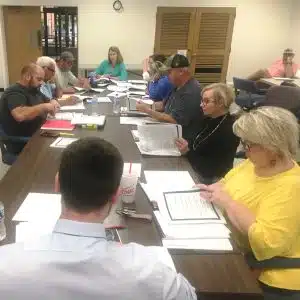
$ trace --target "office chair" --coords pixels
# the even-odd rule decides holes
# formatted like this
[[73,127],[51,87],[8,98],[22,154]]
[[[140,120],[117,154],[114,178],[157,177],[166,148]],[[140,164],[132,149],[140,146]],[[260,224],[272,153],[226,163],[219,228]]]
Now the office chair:
[[14,163],[17,158],[17,155],[12,153],[8,151],[6,144],[6,142],[11,142],[24,144],[24,145],[28,142],[29,138],[27,137],[22,137],[10,136],[5,133],[1,124],[0,125],[0,146],[2,157],[2,161],[4,164],[11,165]]
[[265,101],[258,106],[273,106],[280,107],[286,109],[290,111],[296,116],[299,121],[300,119],[300,88],[296,87],[284,86],[273,86],[267,92]]
[[265,100],[265,95],[267,90],[263,89],[259,89],[254,81],[246,79],[244,79],[233,77],[233,81],[235,90],[236,97],[235,101],[237,105],[238,105],[244,109],[250,109],[256,107]]

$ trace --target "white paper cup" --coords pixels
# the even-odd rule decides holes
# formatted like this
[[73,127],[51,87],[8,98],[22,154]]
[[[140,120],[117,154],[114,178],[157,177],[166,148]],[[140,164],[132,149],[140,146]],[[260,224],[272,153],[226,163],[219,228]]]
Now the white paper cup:
[[135,201],[135,197],[136,189],[138,178],[137,174],[133,173],[131,174],[123,174],[122,177],[120,185],[120,198],[121,198],[123,203],[132,203]]

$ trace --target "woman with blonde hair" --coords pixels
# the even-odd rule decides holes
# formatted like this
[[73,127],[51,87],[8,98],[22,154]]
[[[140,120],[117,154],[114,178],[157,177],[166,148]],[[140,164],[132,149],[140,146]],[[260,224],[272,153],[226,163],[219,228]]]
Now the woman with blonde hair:
[[237,243],[248,259],[250,266],[261,271],[259,281],[266,299],[300,299],[300,203],[299,199],[300,191],[300,168],[294,160],[299,144],[299,129],[297,121],[293,114],[282,108],[265,106],[245,113],[234,123],[233,129],[235,134],[241,138],[248,159],[229,172],[220,182],[209,186],[200,185],[201,195],[221,208],[226,216],[231,229],[233,238]]
[[148,90],[149,98],[155,101],[162,101],[168,98],[171,92],[174,87],[169,80],[166,72],[166,68],[164,64],[166,60],[166,56],[161,54],[155,54],[150,56],[148,61],[149,81],[148,86]]
[[192,166],[198,174],[201,183],[209,184],[215,182],[224,176],[233,166],[233,162],[238,144],[240,140],[234,134],[232,128],[235,118],[229,112],[229,108],[233,101],[234,97],[232,89],[225,84],[221,83],[216,83],[205,87],[201,93],[202,97],[201,106],[205,117],[198,134],[190,145],[185,139],[178,139],[175,143],[182,154],[186,154]]
[[108,59],[103,61],[95,71],[96,77],[98,78],[102,76],[108,78],[112,78],[120,80],[127,80],[128,75],[126,69],[125,64],[124,64],[122,55],[118,47],[114,46],[111,46],[108,51]]

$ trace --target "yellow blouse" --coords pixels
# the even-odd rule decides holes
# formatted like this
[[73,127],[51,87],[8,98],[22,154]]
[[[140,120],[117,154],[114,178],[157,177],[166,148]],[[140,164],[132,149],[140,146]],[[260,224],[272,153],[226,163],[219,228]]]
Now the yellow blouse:
[[[300,168],[295,162],[295,166],[289,170],[271,177],[259,177],[255,174],[253,164],[248,160],[246,160],[228,173],[223,180],[226,189],[232,198],[248,207],[256,216],[256,222],[249,228],[248,237],[243,236],[233,229],[233,236],[241,247],[245,249],[250,247],[255,256],[259,260],[263,260],[271,258],[275,256],[292,257],[300,257]],[[276,269],[263,271],[259,278],[260,281],[270,286],[287,289],[296,290],[300,290],[300,269]]]

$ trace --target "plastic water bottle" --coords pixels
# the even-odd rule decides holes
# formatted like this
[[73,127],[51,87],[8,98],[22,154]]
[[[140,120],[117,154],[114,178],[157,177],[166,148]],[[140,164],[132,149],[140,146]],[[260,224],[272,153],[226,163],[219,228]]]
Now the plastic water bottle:
[[6,229],[4,221],[4,206],[2,202],[0,200],[0,241],[4,240],[6,237]]
[[120,114],[121,106],[120,99],[117,94],[115,97],[114,95],[113,102],[113,113],[116,114]]
[[91,114],[94,115],[98,115],[98,98],[96,96],[92,96],[94,97],[91,100]]

